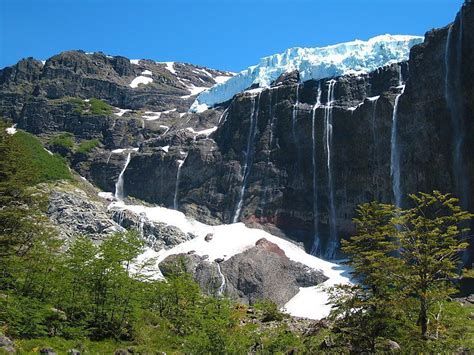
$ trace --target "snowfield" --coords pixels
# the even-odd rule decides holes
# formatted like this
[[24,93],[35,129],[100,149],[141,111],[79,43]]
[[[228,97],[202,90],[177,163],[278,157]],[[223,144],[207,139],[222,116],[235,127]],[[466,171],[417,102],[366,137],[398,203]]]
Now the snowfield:
[[313,79],[317,80],[351,74],[356,75],[366,74],[387,65],[407,60],[411,47],[424,41],[422,36],[390,35],[376,36],[366,41],[358,40],[325,47],[313,48],[291,48],[282,53],[262,58],[259,63],[244,70],[228,80],[200,93],[191,107],[191,112],[204,111],[203,106],[211,107],[219,103],[225,102],[254,84],[258,84],[262,87],[267,87],[283,73],[299,70],[301,82]]
[[[348,267],[325,261],[308,254],[296,244],[270,234],[263,230],[246,227],[243,223],[213,226],[207,225],[186,217],[182,212],[161,207],[148,207],[140,205],[127,205],[121,201],[110,203],[109,209],[123,209],[131,211],[137,214],[144,214],[149,220],[166,224],[177,227],[185,233],[194,233],[197,237],[168,250],[162,250],[158,252],[149,249],[139,258],[143,260],[150,257],[156,257],[158,263],[170,255],[193,251],[199,255],[208,255],[210,261],[220,258],[227,259],[254,246],[259,239],[264,238],[276,244],[285,251],[286,256],[292,260],[300,262],[312,268],[321,270],[329,279],[321,285],[312,287],[300,288],[300,292],[286,304],[283,310],[294,316],[304,317],[314,319],[320,319],[328,315],[331,307],[327,304],[328,297],[325,287],[340,284],[350,283]],[[206,243],[204,238],[209,233],[213,234],[213,239]],[[162,277],[161,273],[158,277]]]

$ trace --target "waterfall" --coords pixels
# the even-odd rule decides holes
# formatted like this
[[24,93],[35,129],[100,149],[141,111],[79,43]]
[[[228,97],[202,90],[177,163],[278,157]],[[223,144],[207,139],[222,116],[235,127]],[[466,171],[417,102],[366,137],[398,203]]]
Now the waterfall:
[[111,157],[113,153],[111,152],[110,151],[108,158],[106,162],[106,165],[108,165]]
[[396,207],[401,207],[402,195],[400,181],[400,144],[399,146],[397,131],[398,133],[398,108],[399,100],[405,89],[405,85],[403,85],[403,79],[401,73],[401,69],[400,67],[399,78],[399,87],[401,91],[396,97],[395,99],[392,117],[391,140],[390,170],[392,182],[392,190],[394,199],[394,203]]
[[173,209],[178,210],[178,202],[179,186],[181,173],[181,169],[188,155],[186,155],[183,160],[177,160],[178,165],[177,170],[177,174],[176,179],[174,196],[173,203]]
[[313,196],[313,233],[314,231],[313,240],[313,245],[311,251],[311,255],[316,255],[320,253],[320,241],[318,224],[319,222],[318,210],[317,195],[316,157],[315,120],[316,115],[316,111],[321,105],[321,96],[322,92],[321,87],[321,82],[319,82],[316,102],[312,110],[312,166],[313,174],[312,178]]
[[122,170],[119,175],[118,179],[115,185],[115,197],[120,200],[123,200],[124,196],[124,174],[130,162],[131,158],[131,153],[128,153],[127,156],[126,161]]
[[229,108],[230,110],[230,104],[223,112],[219,118],[218,121],[217,125],[220,126],[221,122],[224,123],[226,121],[228,114]]
[[224,292],[226,286],[226,282],[225,277],[222,272],[221,270],[220,263],[216,263],[217,265],[217,269],[221,279],[221,284],[218,290],[218,296],[222,296]]
[[332,138],[333,131],[332,116],[334,96],[334,89],[336,81],[331,79],[328,83],[327,103],[324,111],[325,139],[325,143],[327,158],[328,191],[329,193],[329,242],[325,254],[326,258],[330,259],[334,257],[338,245],[336,229],[336,216],[334,196],[334,186],[332,174],[332,162],[331,158]]
[[245,156],[245,162],[241,172],[243,178],[238,201],[236,206],[234,215],[232,219],[232,223],[236,223],[240,216],[248,178],[251,168],[253,156],[253,147],[256,134],[256,127],[257,123],[260,100],[260,92],[255,101],[255,97],[251,97],[251,110],[249,122],[249,131],[248,135],[246,151]]
[[[293,107],[292,116],[292,125],[293,135],[295,139],[296,137],[296,133],[295,131],[296,127],[296,123],[298,111],[299,97],[299,89],[300,85],[298,84],[297,83],[296,92],[296,99],[295,103]],[[296,143],[296,140],[295,141]]]
[[[454,145],[453,154],[453,165],[452,167],[454,179],[454,189],[459,198],[463,208],[467,208],[467,200],[469,195],[467,177],[462,149],[464,141],[463,113],[460,82],[461,82],[462,50],[462,14],[458,13],[459,25],[459,32],[457,38],[453,37],[454,23],[449,27],[446,44],[445,55],[445,99],[451,120],[452,132],[452,140]],[[450,71],[450,66],[455,69]],[[454,56],[453,60],[450,59]]]

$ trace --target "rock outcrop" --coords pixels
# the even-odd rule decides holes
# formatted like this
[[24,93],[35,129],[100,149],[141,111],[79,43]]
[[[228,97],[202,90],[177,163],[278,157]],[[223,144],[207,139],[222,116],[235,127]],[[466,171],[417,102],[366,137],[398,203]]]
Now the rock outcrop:
[[194,254],[178,254],[169,256],[159,264],[160,269],[165,277],[175,272],[184,271],[191,274],[205,293],[216,295],[223,294],[241,303],[252,304],[258,301],[268,299],[274,302],[280,307],[287,303],[290,299],[298,293],[300,287],[315,286],[327,280],[326,276],[320,271],[312,269],[300,263],[291,260],[286,256],[284,251],[275,244],[265,239],[258,240],[255,246],[226,260],[218,259],[213,262],[209,260],[207,256],[201,256]]

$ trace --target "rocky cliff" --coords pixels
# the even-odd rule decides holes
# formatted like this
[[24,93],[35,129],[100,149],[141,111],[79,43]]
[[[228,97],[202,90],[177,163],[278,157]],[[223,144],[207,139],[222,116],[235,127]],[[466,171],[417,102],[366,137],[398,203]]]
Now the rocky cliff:
[[[474,167],[472,156],[474,144],[474,6],[470,3],[464,5],[453,24],[427,33],[423,43],[412,48],[409,61],[382,67],[370,73],[299,82],[299,72],[284,73],[267,88],[252,87],[219,106],[201,113],[187,112],[199,88],[209,87],[230,74],[185,64],[156,63],[151,61],[131,61],[125,58],[79,52],[65,52],[42,63],[31,58],[0,71],[0,114],[13,120],[20,127],[45,137],[45,141],[58,132],[72,132],[76,141],[99,139],[100,144],[85,156],[69,156],[74,168],[105,191],[115,192],[116,181],[122,171],[125,194],[153,203],[178,209],[206,223],[229,223],[240,221],[250,224],[259,224],[272,231],[304,243],[307,250],[321,256],[332,257],[336,254],[339,240],[353,232],[352,218],[356,205],[374,199],[404,206],[406,193],[437,189],[454,193],[461,198],[463,206],[473,211]],[[92,98],[101,99],[112,107],[108,114],[95,113],[81,102]],[[129,153],[131,162],[123,168]]]

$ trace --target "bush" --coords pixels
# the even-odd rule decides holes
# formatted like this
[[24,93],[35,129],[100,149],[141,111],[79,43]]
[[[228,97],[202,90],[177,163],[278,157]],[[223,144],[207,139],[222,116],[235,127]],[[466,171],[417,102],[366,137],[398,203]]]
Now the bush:
[[87,140],[80,143],[76,151],[78,153],[87,154],[95,148],[99,146],[100,145],[100,141],[97,139],[93,139],[91,140]]
[[275,303],[269,300],[264,300],[255,304],[255,308],[260,311],[262,312],[262,321],[265,322],[276,321],[280,321],[284,319],[286,315],[280,311]]

